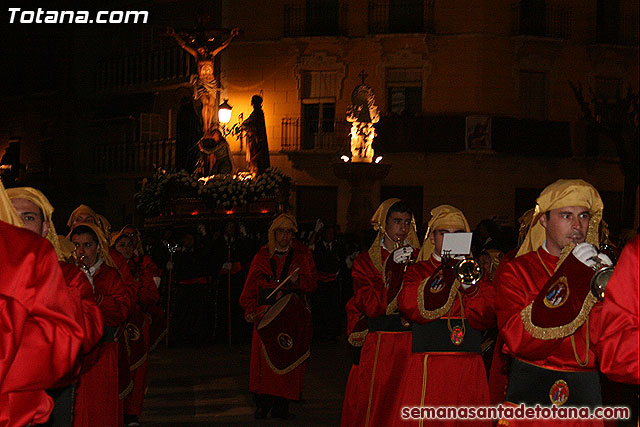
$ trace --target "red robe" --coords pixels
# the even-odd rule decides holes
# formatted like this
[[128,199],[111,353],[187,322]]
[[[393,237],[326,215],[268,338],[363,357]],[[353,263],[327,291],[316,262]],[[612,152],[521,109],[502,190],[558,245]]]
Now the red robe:
[[[439,406],[473,406],[489,404],[489,391],[485,367],[480,353],[409,353],[405,377],[399,392],[402,397],[400,407]],[[424,324],[430,322],[423,317],[418,308],[418,299],[424,299],[423,293],[418,292],[421,282],[429,278],[441,264],[433,257],[428,260],[419,262],[411,266],[406,272],[403,287],[398,300],[400,311],[411,321],[418,324]],[[467,293],[461,289],[465,318],[474,329],[481,330],[496,327],[494,309],[495,291],[490,281],[483,279]],[[469,421],[443,420],[424,420],[424,425],[453,426],[467,426]],[[453,303],[450,316],[452,325],[459,325],[461,321],[461,310],[459,298],[455,298]],[[418,420],[401,420],[399,414],[394,421],[394,425],[410,426],[419,424]],[[489,422],[473,421],[475,426],[490,425]],[[447,318],[447,314],[440,318]]]
[[[99,341],[102,336],[104,328],[104,321],[101,310],[96,303],[93,288],[86,275],[80,268],[70,263],[63,261],[58,261],[68,286],[69,291],[74,301],[78,314],[77,316],[81,321],[85,334],[80,353],[82,355],[89,353]],[[80,373],[82,364],[82,357],[78,357],[74,367],[66,376],[56,383],[54,388],[63,387],[78,381],[78,377]]]
[[[84,358],[82,371],[75,396],[74,427],[111,427],[120,425],[118,386],[118,350],[119,342],[101,342]],[[116,269],[103,264],[93,276],[96,299],[104,317],[105,326],[118,326],[122,324],[129,314],[130,300],[129,295],[120,275]]]
[[79,303],[82,316],[85,333],[85,339],[83,343],[81,352],[84,354],[88,353],[99,341],[103,333],[104,323],[102,312],[95,301],[93,288],[86,275],[81,269],[74,265],[64,261],[60,261],[59,263],[71,293]]
[[0,426],[38,424],[46,422],[53,407],[52,399],[45,392],[72,369],[84,339],[84,333],[80,319],[74,318],[77,309],[60,269],[56,255],[50,243],[31,231],[14,227],[0,220],[0,292],[2,304],[8,311],[1,310],[0,345]]
[[[488,381],[489,381],[490,401],[491,405],[496,405],[504,401],[508,384],[509,368],[512,359],[506,354],[502,352],[504,341],[500,333],[496,338]],[[508,252],[502,257],[501,261],[496,270],[494,277],[497,277],[503,267],[507,262],[515,257],[517,249]]]
[[637,236],[626,245],[616,266],[614,272],[607,285],[602,310],[602,317],[600,337],[596,344],[595,350],[600,362],[600,370],[612,380],[637,385],[639,381],[639,348],[638,344],[639,330],[639,293],[638,286],[639,247]]
[[[267,363],[262,353],[262,344],[256,328],[262,315],[254,323],[250,369],[250,392],[277,396],[292,400],[299,400],[302,392],[305,367],[306,363],[303,363],[291,371],[283,375],[275,374]],[[278,285],[270,278],[273,274],[271,270],[270,259],[275,259],[277,277],[280,277],[285,261],[286,256],[270,256],[267,246],[265,245],[258,252],[253,259],[239,302],[245,312],[245,316],[261,312],[268,307],[259,303],[259,289],[264,288],[274,288]],[[290,282],[284,287],[294,287],[305,293],[311,293],[317,286],[317,279],[312,254],[306,246],[294,241],[293,246],[294,253],[289,270],[290,273],[296,266],[300,268],[296,285]]]
[[[350,371],[346,386],[342,412],[341,426],[356,426],[360,420],[365,418],[363,408],[357,405],[360,396],[366,392],[366,390],[361,390],[361,385],[359,381],[359,364],[353,364]],[[347,318],[347,336],[350,336],[354,331],[358,321],[362,318],[363,314],[356,306],[353,296],[347,303],[345,307]]]
[[[154,303],[145,307],[150,317],[149,346],[149,351],[152,351],[165,336],[167,332],[167,324],[165,312],[158,303],[159,301],[159,293],[158,296],[158,300]],[[143,255],[140,270],[155,283],[154,277],[160,279],[160,271],[156,265],[149,256]],[[156,285],[156,289],[158,289],[159,285]]]
[[[597,360],[593,345],[590,346],[587,367],[578,366],[572,346],[570,337],[552,340],[535,339],[525,330],[521,315],[521,311],[534,300],[547,283],[556,267],[559,258],[550,254],[541,247],[534,251],[516,258],[507,263],[495,279],[496,291],[496,312],[500,333],[504,340],[502,351],[524,362],[548,369],[564,371],[592,371],[597,369]],[[598,341],[601,304],[595,304],[589,317],[590,342],[594,343]],[[586,322],[574,334],[577,353],[583,361],[586,354]],[[506,423],[502,421],[503,425],[518,426],[557,425],[557,421],[544,422],[540,420],[533,421],[511,420]],[[563,420],[563,426],[603,426],[602,421]]]
[[147,308],[156,304],[159,300],[159,292],[153,278],[157,273],[157,269],[153,269],[150,265],[156,266],[149,260],[145,265],[144,258],[135,255],[128,263],[132,275],[136,280],[135,285],[137,286],[135,298],[136,303],[136,309],[143,318],[143,323],[139,333],[141,333],[138,344],[138,351],[134,353],[134,343],[130,343],[132,350],[130,356],[131,372],[133,383],[133,388],[130,394],[125,398],[124,405],[124,413],[132,415],[141,415],[142,408],[147,382],[148,366],[149,362],[148,357],[150,342],[150,317],[147,313]]
[[[343,407],[343,419],[349,420],[350,424],[341,425],[366,426],[390,426],[396,414],[400,413],[398,391],[404,378],[406,359],[411,352],[411,329],[404,332],[369,331],[362,347],[359,366],[350,378],[347,387],[347,391],[356,391],[350,396],[345,396],[345,401],[349,400],[349,406]],[[385,315],[389,303],[382,273],[372,262],[369,252],[363,252],[354,260],[352,271],[354,294],[353,299],[357,308],[369,318],[374,318]],[[389,253],[385,248],[380,247],[381,253],[381,265],[385,263]]]

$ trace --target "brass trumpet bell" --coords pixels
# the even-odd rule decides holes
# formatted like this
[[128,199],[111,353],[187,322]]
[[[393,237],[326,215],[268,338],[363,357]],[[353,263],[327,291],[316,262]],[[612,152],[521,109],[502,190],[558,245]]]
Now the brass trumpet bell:
[[596,299],[601,302],[604,300],[606,286],[614,270],[614,267],[608,266],[600,269],[596,272],[590,282],[591,292]]
[[465,258],[459,262],[456,266],[456,274],[458,279],[462,284],[467,285],[474,285],[481,279],[482,275],[482,269],[479,263],[475,259],[471,258]]

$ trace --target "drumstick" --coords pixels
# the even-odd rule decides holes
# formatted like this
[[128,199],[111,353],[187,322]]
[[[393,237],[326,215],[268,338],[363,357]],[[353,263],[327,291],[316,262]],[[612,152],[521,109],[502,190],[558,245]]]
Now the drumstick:
[[[266,300],[268,299],[276,292],[289,280],[290,280],[294,273],[295,274],[300,268],[298,267],[296,268],[295,268],[293,272],[289,275],[264,299]],[[266,308],[252,315],[255,318],[259,316],[265,312],[267,308]]]
[[300,268],[298,267],[296,267],[293,272],[288,275],[269,295],[264,299],[267,300],[279,290],[287,281],[291,279],[292,276],[300,270]]

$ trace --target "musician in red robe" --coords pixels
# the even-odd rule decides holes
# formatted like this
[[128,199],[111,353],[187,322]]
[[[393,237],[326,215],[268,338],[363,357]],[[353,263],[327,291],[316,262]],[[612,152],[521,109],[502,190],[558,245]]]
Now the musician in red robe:
[[76,256],[85,266],[93,280],[95,299],[104,316],[105,330],[101,342],[83,359],[82,370],[76,392],[75,410],[73,423],[74,427],[89,426],[114,427],[122,424],[121,408],[119,392],[119,374],[118,357],[120,344],[125,346],[122,325],[129,314],[131,300],[120,275],[109,255],[106,239],[99,227],[92,223],[75,224],[70,234],[70,239],[76,246]]
[[[463,213],[453,206],[443,205],[433,208],[424,242],[416,263],[408,268],[398,300],[401,313],[413,322],[412,352],[407,358],[405,375],[398,393],[401,397],[401,407],[438,406],[473,406],[489,404],[489,392],[485,368],[481,353],[481,331],[495,326],[494,302],[495,294],[492,284],[486,277],[476,278],[477,284],[466,283],[457,278],[453,266],[459,261],[454,258],[443,258],[442,252],[444,237],[447,233],[470,232],[469,225]],[[466,421],[452,420],[405,420],[398,409],[392,425],[430,425],[446,426],[465,425]],[[483,422],[478,420],[473,425],[491,425],[488,421]]]
[[600,361],[600,370],[614,381],[639,385],[639,349],[638,345],[639,325],[638,313],[639,309],[639,280],[638,276],[639,242],[637,236],[626,245],[616,266],[613,274],[606,287],[602,311],[602,318],[600,336],[595,349]]
[[84,332],[78,318],[74,316],[76,304],[70,295],[51,244],[31,231],[17,228],[23,224],[8,199],[4,187],[0,181],[0,269],[2,276],[0,283],[0,312],[1,319],[0,345],[0,426],[21,426],[46,422],[53,408],[53,400],[44,392],[71,371],[84,339]]
[[[99,340],[103,332],[103,322],[102,313],[95,303],[92,284],[80,268],[66,261],[54,226],[52,221],[53,207],[43,193],[31,187],[20,187],[7,190],[7,194],[26,228],[47,239],[53,246],[58,256],[60,266],[75,304],[76,317],[81,320],[85,334],[85,339],[82,345],[81,354],[87,354]],[[56,384],[55,388],[48,391],[54,399],[54,410],[51,416],[51,422],[55,425],[72,425],[73,396],[80,367],[80,359],[76,363],[77,368]]]
[[129,356],[130,369],[134,387],[124,401],[124,425],[138,425],[143,403],[147,382],[148,366],[149,362],[148,358],[150,342],[150,317],[146,308],[155,305],[159,300],[159,294],[153,274],[158,270],[145,269],[143,256],[134,254],[138,246],[137,231],[131,226],[125,226],[121,231],[112,235],[112,246],[126,260],[136,287],[133,302],[133,309],[126,329],[132,332],[129,337],[130,357]]
[[[136,297],[139,287],[130,270],[127,261],[114,247],[108,247],[111,236],[111,223],[102,215],[97,213],[87,205],[79,205],[71,214],[67,222],[70,229],[79,224],[94,224],[105,238],[108,252],[110,263],[117,271],[121,277],[130,302],[131,308],[127,325],[130,324],[134,327],[124,328],[123,345],[118,346],[119,385],[120,403],[120,412],[124,421],[124,399],[133,389],[133,379],[129,368],[136,365],[139,360],[140,351],[135,351],[133,357],[135,361],[130,360],[131,337],[135,338],[139,334],[135,331],[143,328],[144,317],[140,311],[136,309]],[[133,347],[137,350],[145,347],[134,342]],[[61,239],[61,243],[65,243],[69,236]],[[135,418],[131,421],[135,424]]]
[[[513,357],[506,397],[507,404],[534,406],[537,402],[544,406],[555,405],[588,406],[593,408],[602,404],[596,354],[591,344],[598,341],[601,304],[595,304],[584,322],[569,336],[552,339],[539,339],[533,337],[534,329],[524,326],[528,311],[539,296],[546,296],[560,281],[551,283],[563,252],[563,257],[573,255],[578,265],[587,265],[592,254],[584,257],[579,253],[585,247],[590,248],[595,257],[600,257],[590,244],[598,247],[598,227],[602,217],[603,203],[596,189],[583,180],[560,180],[545,188],[538,199],[527,235],[519,249],[516,258],[503,265],[496,278],[496,312],[500,333],[504,340],[503,351]],[[558,421],[527,420],[501,420],[499,425],[557,425]],[[601,420],[562,420],[563,424],[568,426],[603,425]],[[571,290],[577,274],[570,270],[563,278]],[[562,304],[556,304],[556,299],[546,299],[551,310],[558,310]],[[565,249],[575,245],[575,249],[570,253]],[[558,297],[569,298],[572,292]],[[546,318],[553,321],[552,314]]]
[[406,203],[396,198],[385,200],[378,208],[370,221],[378,233],[369,250],[359,255],[354,261],[352,269],[354,292],[353,301],[355,308],[368,318],[368,332],[363,342],[358,369],[349,378],[346,388],[342,419],[342,425],[375,426],[388,426],[395,414],[399,398],[398,391],[404,378],[406,359],[411,351],[411,328],[409,323],[399,315],[397,308],[397,296],[402,284],[405,263],[417,255],[418,240],[412,212]]
[[[265,419],[271,411],[271,417],[286,419],[294,417],[288,410],[290,400],[300,400],[302,391],[305,367],[304,359],[308,356],[308,352],[294,364],[283,371],[276,369],[264,349],[264,344],[258,332],[258,328],[260,321],[270,307],[286,294],[294,293],[303,298],[317,287],[316,273],[311,252],[307,247],[293,239],[297,226],[295,218],[288,214],[281,214],[271,224],[268,234],[268,244],[262,247],[254,257],[239,302],[244,310],[246,321],[254,323],[250,371],[250,392],[255,393],[257,407],[255,419]],[[301,328],[310,328],[310,313],[304,312],[297,318],[287,322]],[[272,296],[270,291],[283,283],[282,288]]]

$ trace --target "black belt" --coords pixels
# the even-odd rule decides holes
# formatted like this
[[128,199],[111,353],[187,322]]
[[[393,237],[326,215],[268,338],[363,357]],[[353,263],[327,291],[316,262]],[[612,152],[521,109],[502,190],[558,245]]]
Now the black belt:
[[116,342],[119,337],[120,327],[118,326],[104,326],[103,333],[101,340],[103,342]]
[[360,347],[350,346],[352,351],[352,357],[353,365],[359,365],[362,347]]
[[528,406],[543,405],[551,405],[552,399],[560,399],[564,393],[569,397],[561,405],[582,407],[583,406],[592,407],[601,406],[602,402],[599,375],[597,371],[572,372],[551,370],[530,364],[513,358],[506,396],[506,401],[517,404],[523,403]]
[[[452,333],[449,329],[447,320],[441,318],[425,324],[414,324],[412,328],[412,353],[439,353],[437,352],[449,353],[453,352],[460,353],[481,353],[481,347],[482,337],[481,332],[475,329],[470,326],[468,320],[464,321],[465,326],[464,328],[465,332],[462,342],[458,345],[453,344],[452,339]],[[450,323],[452,328],[460,327],[461,323],[461,319],[451,319]]]
[[277,301],[276,296],[280,292],[282,297],[290,293],[294,293],[299,294],[300,291],[298,289],[288,288],[280,288],[267,302],[267,297],[272,293],[275,288],[259,288],[259,305],[273,305]]
[[395,314],[391,315],[384,315],[374,318],[368,318],[368,329],[372,332],[376,331],[393,332],[406,332],[410,331],[411,326],[407,321],[404,325],[399,314]]

